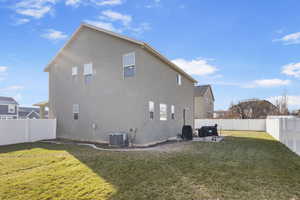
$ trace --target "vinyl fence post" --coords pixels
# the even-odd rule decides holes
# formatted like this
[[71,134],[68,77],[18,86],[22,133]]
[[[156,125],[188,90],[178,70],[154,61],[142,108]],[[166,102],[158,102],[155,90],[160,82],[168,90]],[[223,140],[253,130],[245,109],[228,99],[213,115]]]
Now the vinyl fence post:
[[25,136],[26,142],[30,142],[30,138],[29,127],[29,123],[28,119],[25,119]]

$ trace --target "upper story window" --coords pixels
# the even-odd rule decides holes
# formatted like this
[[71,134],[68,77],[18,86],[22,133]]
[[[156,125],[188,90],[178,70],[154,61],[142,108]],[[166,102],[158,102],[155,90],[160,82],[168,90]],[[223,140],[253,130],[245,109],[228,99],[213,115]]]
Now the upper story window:
[[135,76],[136,71],[135,62],[135,53],[133,52],[131,53],[130,53],[123,55],[123,68],[124,78],[129,77],[131,77]]
[[91,63],[87,63],[89,64],[84,64],[84,74],[83,72],[84,76],[85,82],[87,85],[90,81],[91,83],[93,72],[93,64]]
[[78,120],[79,118],[79,104],[73,104],[73,118],[74,120]]
[[165,104],[160,104],[160,120],[162,121],[166,121],[167,119],[167,105]]
[[72,68],[72,76],[74,76],[78,75],[78,68],[79,67],[75,66],[73,67]]
[[154,118],[154,113],[155,105],[153,101],[149,101],[149,118],[153,120]]
[[177,74],[177,83],[178,85],[182,85],[182,78],[180,74]]
[[171,107],[171,119],[175,119],[175,106],[173,104]]
[[8,113],[15,113],[16,111],[16,105],[12,104],[9,104],[8,107]]

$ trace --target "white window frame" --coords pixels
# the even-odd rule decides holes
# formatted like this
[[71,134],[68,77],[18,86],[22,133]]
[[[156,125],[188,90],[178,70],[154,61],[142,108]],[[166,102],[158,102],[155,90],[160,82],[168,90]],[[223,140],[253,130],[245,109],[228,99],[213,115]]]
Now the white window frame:
[[171,119],[173,119],[174,121],[175,117],[175,105],[171,105]]
[[[77,120],[79,119],[79,112],[80,114],[79,109],[80,109],[79,104],[73,104],[72,109],[73,116],[73,120]],[[77,116],[78,114],[77,119],[75,119],[75,114],[77,114]]]
[[[8,113],[12,114],[10,113],[16,113],[16,105],[14,104],[8,104]],[[12,108],[13,111],[11,111]]]
[[73,105],[72,109],[73,113],[79,113],[79,104],[73,104]]
[[167,121],[168,115],[168,111],[167,104],[165,104],[161,103],[159,109],[160,107],[160,120],[163,121]]
[[177,85],[180,85],[178,86],[182,85],[182,76],[179,74],[177,74],[177,78],[176,82],[177,80]]
[[78,68],[79,67],[75,66],[73,67],[72,68],[72,76],[77,76],[78,74]]
[[[153,101],[149,101],[149,105],[148,103],[149,109],[149,119],[154,120],[155,107],[155,103]],[[152,113],[154,114],[151,114]]]
[[[136,73],[136,65],[135,52],[131,52],[131,53],[124,54],[122,58],[123,72],[123,77],[124,79],[128,77],[125,77],[125,68],[130,67],[134,67],[135,74],[134,75],[135,77]],[[131,57],[129,56],[132,56],[132,60],[131,61],[125,60],[127,59]]]
[[84,64],[84,68],[83,75],[86,75],[84,76],[89,75],[93,75],[93,63],[92,62],[90,63]]

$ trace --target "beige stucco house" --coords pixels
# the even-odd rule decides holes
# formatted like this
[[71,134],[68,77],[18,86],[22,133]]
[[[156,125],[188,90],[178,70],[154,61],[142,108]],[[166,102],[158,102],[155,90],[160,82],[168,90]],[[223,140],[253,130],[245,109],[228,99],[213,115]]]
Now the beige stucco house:
[[215,101],[212,89],[213,88],[209,85],[202,85],[198,86],[195,86],[194,91],[194,104],[195,108],[194,111],[194,115],[195,119],[208,118],[213,118],[214,108],[214,101]]
[[107,142],[111,133],[125,132],[135,136],[135,145],[146,145],[165,140],[175,136],[180,133],[184,123],[193,126],[194,103],[193,98],[195,80],[182,70],[147,44],[88,24],[82,24],[67,43],[44,70],[49,73],[49,116],[57,119],[57,136],[61,138],[97,142]]

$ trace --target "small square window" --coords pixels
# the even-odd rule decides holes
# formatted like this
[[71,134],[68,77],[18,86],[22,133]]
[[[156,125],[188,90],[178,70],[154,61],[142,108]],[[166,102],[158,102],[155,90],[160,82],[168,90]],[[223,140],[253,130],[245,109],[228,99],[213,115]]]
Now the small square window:
[[182,85],[182,78],[180,74],[177,74],[177,83],[178,85]]
[[167,119],[167,105],[165,104],[160,104],[160,120],[162,121],[166,121]]
[[92,75],[93,73],[93,64],[91,63],[87,63],[89,64],[84,64],[84,75]]
[[74,76],[78,75],[78,67],[76,66],[74,67],[72,67],[72,76]]
[[79,118],[79,104],[73,104],[73,118],[74,120],[78,120]]
[[124,78],[128,77],[132,77],[135,76],[136,72],[135,59],[135,53],[133,52],[134,53],[130,53],[123,55],[123,74]]
[[149,101],[149,116],[150,114],[149,118],[153,120],[154,118],[154,111],[155,107],[154,106],[154,102],[153,101]]
[[171,119],[175,119],[175,106],[173,104],[171,107]]
[[16,106],[13,104],[9,104],[8,107],[8,113],[15,113],[16,110]]

